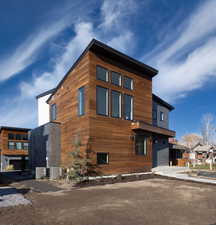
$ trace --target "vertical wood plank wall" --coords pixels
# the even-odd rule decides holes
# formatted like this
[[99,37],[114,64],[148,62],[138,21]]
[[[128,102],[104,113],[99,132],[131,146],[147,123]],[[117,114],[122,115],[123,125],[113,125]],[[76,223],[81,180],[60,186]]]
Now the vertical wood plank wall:
[[[152,167],[152,141],[150,136],[148,139],[148,152],[147,156],[139,156],[135,155],[135,149],[133,137],[135,135],[131,129],[131,121],[96,115],[96,84],[113,90],[116,90],[134,96],[134,119],[144,121],[150,124],[152,123],[152,80],[146,76],[147,77],[141,77],[137,75],[110,63],[98,56],[92,52],[87,52],[78,64],[65,80],[49,102],[50,105],[55,103],[57,106],[57,117],[56,122],[61,122],[61,165],[65,167],[69,166],[71,162],[70,152],[74,150],[73,142],[76,135],[80,135],[83,145],[82,149],[90,148],[91,152],[90,155],[93,163],[96,163],[96,152],[109,152],[109,164],[101,166],[97,169],[104,174],[124,173],[142,171],[149,171]],[[101,81],[96,80],[96,65],[100,65],[106,68],[130,77],[134,79],[134,90],[132,91]],[[78,89],[83,86],[85,86],[85,116],[77,116],[77,99]]]

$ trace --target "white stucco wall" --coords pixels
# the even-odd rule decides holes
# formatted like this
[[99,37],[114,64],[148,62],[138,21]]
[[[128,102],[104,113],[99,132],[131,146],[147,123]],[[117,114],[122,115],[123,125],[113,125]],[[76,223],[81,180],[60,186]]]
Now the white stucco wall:
[[49,98],[51,94],[47,94],[49,95],[46,95],[37,99],[38,109],[38,126],[40,126],[44,124],[49,122],[50,120],[49,106],[46,102],[48,98]]

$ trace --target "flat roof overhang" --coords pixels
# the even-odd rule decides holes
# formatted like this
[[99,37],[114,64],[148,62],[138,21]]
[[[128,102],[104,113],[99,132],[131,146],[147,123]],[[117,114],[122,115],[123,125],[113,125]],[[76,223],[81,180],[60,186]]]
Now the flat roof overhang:
[[145,131],[153,133],[160,135],[162,135],[170,137],[175,137],[176,133],[176,132],[171,130],[159,127],[154,126],[150,124],[148,124],[142,121],[134,121],[136,122],[132,122],[131,127],[133,131]]

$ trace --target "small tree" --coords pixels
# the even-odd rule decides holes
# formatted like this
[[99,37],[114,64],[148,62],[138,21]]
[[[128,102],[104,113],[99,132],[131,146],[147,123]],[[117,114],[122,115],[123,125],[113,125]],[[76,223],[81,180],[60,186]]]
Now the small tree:
[[202,143],[203,140],[201,136],[197,134],[193,133],[189,134],[187,134],[181,137],[180,142],[181,143],[186,146],[191,150],[196,144],[201,143]]
[[80,149],[82,145],[81,142],[80,138],[78,135],[75,139],[74,143],[75,149],[74,151],[70,153],[72,157],[72,163],[70,168],[68,168],[67,175],[67,180],[74,180],[78,183],[84,181],[89,174],[89,169],[91,164],[91,160],[86,157],[85,152],[81,153]]

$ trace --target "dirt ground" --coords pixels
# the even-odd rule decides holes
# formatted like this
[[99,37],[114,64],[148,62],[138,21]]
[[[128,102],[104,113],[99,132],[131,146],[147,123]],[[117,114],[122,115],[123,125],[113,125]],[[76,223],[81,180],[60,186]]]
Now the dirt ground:
[[69,191],[45,193],[39,193],[33,192],[26,194],[26,197],[32,201],[32,205],[9,208],[0,208],[0,225],[93,225],[157,225],[188,225],[216,225],[216,186],[181,181],[156,178],[141,181],[137,181],[125,183],[120,183],[76,189]]

